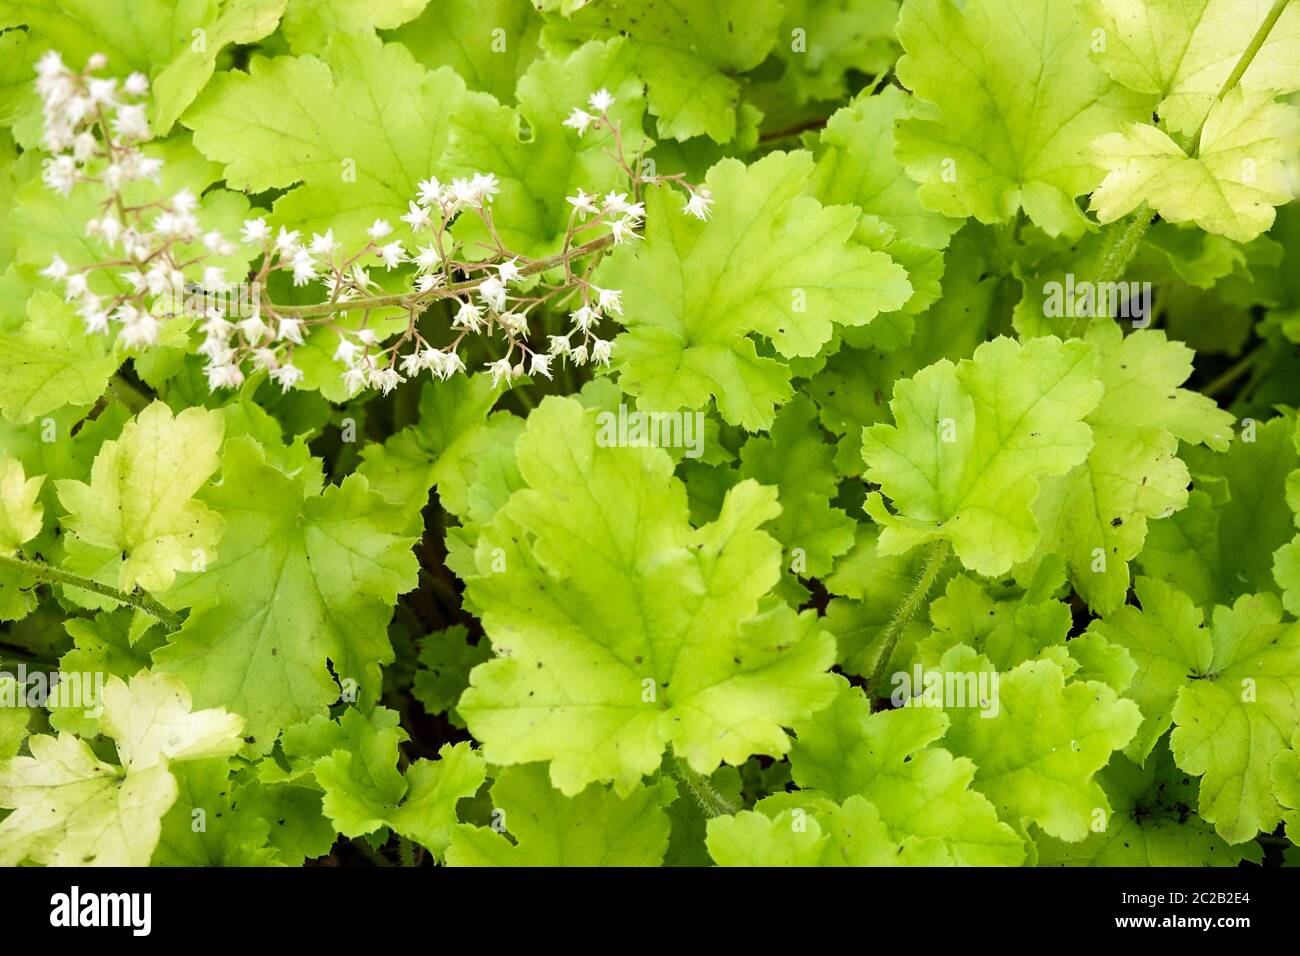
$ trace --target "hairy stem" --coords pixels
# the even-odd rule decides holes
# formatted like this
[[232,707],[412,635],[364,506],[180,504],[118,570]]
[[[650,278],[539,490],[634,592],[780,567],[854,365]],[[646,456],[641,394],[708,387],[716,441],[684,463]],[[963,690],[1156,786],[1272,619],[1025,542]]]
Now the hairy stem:
[[739,809],[714,788],[708,778],[694,771],[685,759],[676,756],[675,760],[679,777],[691,793],[706,816],[710,818],[735,814]]
[[[1144,202],[1126,221],[1109,226],[1098,267],[1093,279],[1093,289],[1102,288],[1104,284],[1115,282],[1121,278],[1137,251],[1155,216]],[[1086,321],[1088,316],[1076,316],[1070,324],[1070,336],[1079,335],[1081,321]]]
[[[344,311],[358,311],[392,307],[413,308],[441,298],[446,298],[460,293],[471,292],[481,285],[483,277],[423,292],[396,294],[354,299],[336,303],[331,302],[302,306],[271,304],[274,314],[303,318],[321,317]],[[611,246],[614,240],[612,233],[568,250],[534,262],[519,271],[525,276],[547,271],[573,258],[582,257]]]
[[879,696],[879,690],[886,677],[890,661],[901,635],[910,621],[925,602],[949,554],[950,546],[948,540],[939,540],[932,543],[927,549],[921,570],[912,588],[898,605],[885,630],[882,649],[868,684],[868,689],[873,696]]
[[105,596],[143,611],[155,617],[167,631],[174,632],[180,629],[182,623],[181,618],[145,592],[129,593],[86,577],[62,570],[43,563],[12,556],[0,555],[0,567],[5,567],[30,575],[40,581],[76,587]]

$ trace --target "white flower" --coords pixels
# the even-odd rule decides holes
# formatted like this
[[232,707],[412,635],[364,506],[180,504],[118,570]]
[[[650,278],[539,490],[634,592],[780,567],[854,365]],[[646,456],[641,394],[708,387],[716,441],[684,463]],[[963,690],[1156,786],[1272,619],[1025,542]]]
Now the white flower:
[[513,371],[508,359],[503,358],[495,362],[486,363],[485,367],[492,375],[492,387],[497,387],[503,378],[508,385]]
[[570,316],[576,328],[584,333],[593,325],[599,321],[599,316],[588,305],[584,305],[576,311],[570,314]]
[[489,276],[480,283],[479,294],[483,302],[498,312],[504,311],[506,307],[506,289],[500,278],[496,276]]
[[400,241],[395,241],[380,247],[376,254],[389,271],[400,265],[405,256],[405,251]]
[[550,380],[552,376],[549,366],[551,360],[550,356],[538,353],[533,353],[530,364],[530,374],[543,376]]
[[215,390],[219,388],[235,388],[242,384],[244,377],[242,372],[236,365],[226,363],[218,364],[214,363],[205,367],[204,372],[207,377],[210,389]]
[[479,327],[482,316],[482,308],[468,300],[461,303],[452,324],[472,331],[476,331]]
[[85,325],[87,333],[103,333],[108,331],[109,325],[109,317],[107,313],[95,306],[83,305],[81,312]]
[[266,325],[258,315],[237,322],[237,328],[246,341],[252,344],[260,343],[268,330]]
[[303,372],[289,362],[274,369],[269,372],[269,378],[281,385],[282,390],[286,392],[303,379]]
[[501,326],[509,332],[513,334],[518,334],[526,332],[527,328],[527,318],[523,315],[511,311],[503,313],[498,316],[498,320]]
[[480,201],[486,201],[491,202],[493,198],[500,191],[497,177],[493,173],[480,174],[476,173],[473,177],[471,185]]
[[133,96],[144,96],[149,91],[149,82],[147,77],[141,72],[133,72],[127,78],[123,85],[123,90],[127,93]]
[[310,252],[305,248],[300,248],[294,253],[291,264],[293,271],[293,286],[301,286],[306,284],[317,277],[316,264]]
[[370,384],[381,389],[382,394],[386,395],[393,391],[399,383],[404,380],[397,369],[390,366],[373,372],[370,377]]
[[417,267],[420,272],[430,272],[438,268],[441,264],[441,257],[436,247],[432,245],[427,246],[418,247],[418,252],[413,261],[416,263]]
[[417,277],[414,286],[416,292],[421,293],[426,293],[441,285],[443,276],[434,274],[425,274]]
[[257,245],[263,243],[272,233],[264,218],[246,219],[240,234],[241,241],[247,244]]
[[291,342],[299,345],[303,343],[302,320],[297,318],[287,317],[282,317],[278,319],[276,336],[278,340]]
[[594,201],[598,197],[586,194],[582,188],[579,188],[576,194],[570,197],[566,197],[566,201],[584,216],[588,214],[593,214],[599,211]]
[[388,222],[378,218],[366,232],[373,241],[377,241],[387,236],[392,232],[392,228]]
[[442,361],[442,366],[439,372],[440,377],[445,380],[457,373],[465,370],[465,366],[458,353],[453,352],[451,353],[442,353],[446,356]]
[[354,365],[357,357],[362,351],[361,347],[356,343],[346,338],[341,337],[338,345],[332,359],[336,362],[340,362],[350,368]]
[[587,350],[585,345],[579,345],[570,349],[568,354],[574,364],[580,366],[585,365],[587,358]]
[[91,55],[87,60],[86,70],[90,71],[94,71],[102,69],[108,65],[108,56],[98,52]]
[[412,351],[403,356],[400,362],[400,368],[402,373],[408,376],[414,375],[423,369],[425,360],[421,352],[417,351]]
[[709,217],[710,207],[713,200],[709,188],[701,187],[691,193],[690,197],[684,208],[685,213],[694,216],[702,221],[707,221]]
[[568,354],[571,344],[568,336],[563,336],[553,335],[548,337],[548,353],[553,356]]
[[347,369],[341,376],[347,395],[355,395],[366,385],[369,375],[368,370],[358,365]]
[[88,292],[88,283],[87,276],[83,273],[78,272],[69,274],[65,280],[65,300],[70,301],[75,298],[80,298]]
[[592,343],[591,352],[592,361],[600,365],[607,366],[609,365],[612,348],[612,343],[609,341],[597,339]]
[[217,292],[224,291],[228,286],[226,274],[224,268],[213,266],[204,267],[203,273],[202,284],[205,290]]
[[563,125],[571,128],[575,130],[579,136],[582,136],[595,118],[590,114],[579,108],[575,107],[572,111],[568,118],[563,121]]
[[313,233],[312,239],[308,247],[312,254],[330,258],[334,252],[341,248],[341,244],[336,241],[333,235],[332,228],[328,228],[324,234]]
[[610,312],[621,315],[623,311],[621,299],[621,290],[611,289],[603,289],[592,285],[592,290],[598,294],[598,305],[601,311]]
[[603,209],[608,212],[617,214],[623,212],[628,208],[627,197],[627,193],[616,193],[611,191],[607,193],[603,201]]
[[146,140],[150,138],[151,133],[147,118],[145,106],[137,104],[119,106],[111,123],[114,132],[124,140]]
[[156,344],[160,330],[160,324],[155,317],[146,312],[132,309],[128,317],[123,317],[121,330],[119,332],[119,340],[130,349],[140,349]]
[[300,247],[299,239],[300,233],[296,230],[290,231],[281,226],[275,241],[276,250],[284,257],[292,257]]
[[589,106],[594,110],[600,113],[607,111],[615,102],[615,98],[611,95],[607,89],[601,88],[590,96],[588,100]]
[[35,66],[35,70],[41,78],[48,79],[58,76],[64,72],[66,68],[58,52],[51,50],[40,57]]
[[442,197],[443,187],[437,178],[432,176],[419,182],[417,186],[419,191],[418,196],[421,203],[428,205],[439,203]]
[[50,265],[41,271],[40,274],[55,281],[59,281],[64,280],[69,273],[69,265],[56,253],[52,258]]
[[523,274],[518,265],[518,258],[502,263],[498,266],[498,273],[502,282],[507,284],[521,278]]
[[642,238],[634,231],[638,224],[635,219],[628,216],[610,223],[610,229],[616,245],[620,244],[626,239],[637,239]]
[[367,329],[363,328],[354,333],[358,341],[367,346],[374,346],[378,344],[378,334],[372,329]]
[[182,189],[172,197],[172,205],[175,211],[179,213],[187,213],[192,212],[198,207],[198,200],[190,190],[186,189]]
[[408,202],[408,213],[400,217],[409,227],[413,231],[431,225],[431,212],[427,207],[418,205],[414,202]]

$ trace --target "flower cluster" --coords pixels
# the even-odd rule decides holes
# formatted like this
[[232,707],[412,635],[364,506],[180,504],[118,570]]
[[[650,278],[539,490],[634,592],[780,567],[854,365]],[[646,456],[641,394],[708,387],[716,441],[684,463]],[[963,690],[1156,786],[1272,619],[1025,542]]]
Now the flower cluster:
[[[85,228],[111,255],[75,269],[57,255],[42,273],[61,285],[68,301],[76,301],[89,333],[108,333],[116,323],[118,341],[129,350],[157,345],[165,319],[195,319],[210,388],[237,388],[251,371],[263,371],[286,391],[304,379],[293,353],[318,328],[335,334],[333,355],[348,395],[371,387],[385,393],[424,371],[441,380],[467,370],[460,348],[468,335],[501,340],[503,352],[484,364],[495,385],[524,374],[551,378],[555,361],[608,366],[614,346],[597,332],[603,318],[623,314],[622,292],[591,283],[592,268],[605,248],[636,240],[644,223],[643,188],[675,182],[689,193],[683,212],[707,220],[711,199],[706,189],[689,185],[681,176],[641,176],[624,157],[621,129],[608,113],[616,99],[605,89],[591,95],[587,110],[575,109],[565,124],[581,136],[597,128],[610,132],[616,161],[628,179],[625,191],[567,196],[570,213],[561,253],[537,260],[510,251],[495,230],[491,208],[501,188],[495,175],[481,172],[444,183],[434,176],[422,181],[401,218],[410,236],[398,239],[390,222],[376,219],[360,246],[347,250],[331,229],[309,236],[259,217],[246,220],[238,237],[243,253],[218,230],[205,230],[199,222],[200,199],[188,190],[148,202],[128,202],[123,188],[139,179],[158,180],[163,162],[141,149],[151,135],[140,98],[149,92],[147,79],[136,73],[122,83],[94,76],[106,59],[96,54],[79,74],[68,69],[56,53],[47,54],[36,67],[45,120],[45,145],[53,154],[44,177],[49,186],[66,196],[79,183],[97,183],[103,194],[100,213]],[[568,314],[568,332],[549,335],[544,350],[530,344],[532,312],[544,304]],[[313,305],[274,303],[266,292],[271,273],[283,274],[293,287],[320,287]],[[453,226],[464,216],[478,216],[489,240],[468,251]],[[370,325],[372,314],[402,314],[409,320],[399,336],[383,336]],[[409,291],[392,294],[371,276],[375,270],[402,270]],[[445,303],[449,321],[440,329],[421,331],[420,320],[437,301]],[[243,265],[254,264],[237,285],[229,282],[223,262]]]

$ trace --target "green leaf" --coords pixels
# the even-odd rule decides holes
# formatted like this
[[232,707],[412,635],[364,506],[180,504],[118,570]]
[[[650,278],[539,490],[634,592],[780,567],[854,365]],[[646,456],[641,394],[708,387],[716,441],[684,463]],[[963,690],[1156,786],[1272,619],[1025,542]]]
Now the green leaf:
[[741,451],[740,476],[777,487],[782,510],[771,526],[771,532],[785,548],[786,565],[801,578],[821,577],[830,572],[834,559],[851,548],[854,541],[854,522],[840,509],[832,507],[830,502],[837,492],[837,483],[832,461],[833,446],[825,442],[813,403],[800,395],[777,414],[769,436],[750,438]]
[[310,53],[326,45],[331,38],[338,35],[368,34],[377,29],[387,30],[395,28],[419,16],[430,0],[388,0],[384,3],[375,3],[371,0],[292,0],[285,14],[283,31],[295,53]]
[[141,672],[127,684],[112,677],[105,687],[101,722],[104,732],[115,740],[122,767],[101,762],[85,741],[70,734],[32,736],[28,742],[30,756],[15,757],[0,764],[0,806],[14,810],[0,824],[0,864],[11,866],[27,860],[53,866],[138,866],[147,864],[159,839],[161,818],[176,799],[178,789],[168,762],[231,755],[238,746],[242,720],[220,709],[192,712],[189,693],[173,678]]
[[455,708],[460,697],[469,683],[469,673],[474,667],[487,661],[491,655],[489,642],[484,639],[475,644],[469,644],[466,639],[469,632],[462,626],[456,625],[444,631],[426,635],[421,641],[419,657],[419,668],[415,673],[412,693],[429,714],[447,713],[453,723],[463,728],[464,722]]
[[[641,131],[644,108],[641,79],[635,74],[627,41],[589,42],[566,57],[552,55],[533,63],[518,84],[518,110],[481,95],[470,95],[451,115],[451,140],[444,160],[448,169],[458,175],[489,171],[500,178],[500,193],[493,201],[493,223],[502,242],[514,252],[535,257],[560,251],[574,208],[564,200],[581,188],[594,193],[615,189],[626,180],[615,159],[613,134],[591,129],[581,135],[562,124],[575,108],[583,108],[596,89],[605,89],[616,98],[609,115],[620,125],[623,149],[630,158],[648,143]],[[456,236],[466,243],[467,254],[475,255],[473,242],[493,242],[479,217],[465,217],[457,225]]]
[[1244,858],[1258,863],[1262,855],[1257,844],[1230,846],[1192,812],[1197,794],[1186,775],[1178,771],[1166,746],[1160,748],[1143,769],[1118,754],[1097,775],[1113,810],[1083,841],[1069,844],[1044,835],[1036,838],[1039,865],[1047,866],[1207,867],[1212,866],[1237,866]]
[[1145,574],[1168,581],[1184,591],[1199,605],[1230,604],[1240,595],[1274,587],[1274,553],[1293,536],[1292,514],[1285,492],[1289,474],[1300,466],[1294,440],[1295,420],[1279,416],[1269,421],[1243,420],[1241,434],[1224,455],[1186,446],[1182,452],[1195,482],[1185,510],[1150,524],[1147,543],[1138,560]]
[[11,556],[41,531],[43,510],[38,500],[44,476],[27,478],[22,462],[6,454],[0,454],[0,555]]
[[1024,856],[1022,841],[1010,827],[999,821],[993,805],[970,786],[977,769],[971,761],[930,745],[942,737],[950,721],[941,711],[910,707],[872,715],[869,701],[859,689],[844,685],[831,705],[794,727],[797,739],[789,754],[794,779],[802,788],[819,790],[839,801],[861,794],[877,808],[892,840],[904,843],[909,837],[941,845],[954,864],[975,866],[1020,865]]
[[567,39],[622,33],[630,37],[637,73],[646,79],[650,107],[662,137],[681,140],[705,134],[719,144],[732,140],[737,130],[737,108],[742,90],[737,76],[761,64],[773,48],[784,11],[777,0],[672,0],[646,5],[636,0],[604,0],[568,14],[571,22],[555,21],[547,30]]
[[503,103],[514,98],[517,83],[538,53],[538,39],[542,24],[529,0],[440,0],[415,19],[394,31],[389,37],[406,45],[420,62],[431,69],[450,65],[471,89],[489,93]]
[[1218,452],[1226,451],[1232,434],[1233,416],[1219,409],[1209,397],[1178,387],[1191,375],[1192,351],[1159,331],[1140,329],[1126,336],[1111,322],[1094,323],[1086,337],[1097,347],[1104,396],[1085,420],[1095,439],[1086,460],[1064,476],[1047,480],[1033,510],[1043,533],[1039,553],[1063,555],[1076,591],[1099,613],[1122,605],[1129,587],[1128,562],[1138,556],[1146,540],[1148,519],[1164,518],[1187,505],[1190,472],[1178,456],[1179,443],[1204,444]]
[[[1219,92],[1273,4],[1273,0],[1084,0],[1079,7],[1087,26],[1099,29],[1106,42],[1091,49],[1094,60],[1112,77],[1132,90],[1160,97],[1157,112],[1163,124],[1177,132],[1190,135],[1205,118]],[[1245,91],[1287,93],[1300,88],[1300,10],[1286,8],[1237,84]]]
[[970,358],[955,364],[943,359],[896,385],[890,405],[897,425],[875,424],[864,432],[863,456],[868,466],[866,474],[892,502],[895,514],[887,511],[879,493],[868,498],[867,510],[883,528],[879,544],[883,554],[899,554],[929,540],[948,539],[965,566],[987,576],[1002,574],[1034,552],[1040,532],[1032,510],[1042,479],[1066,473],[1085,458],[1093,443],[1085,418],[1097,405],[1104,387],[1096,378],[1094,349],[1083,342],[1043,338],[1021,344],[1003,337],[981,345]]
[[315,778],[324,791],[323,810],[342,835],[355,838],[387,826],[441,856],[445,851],[457,820],[456,805],[460,799],[472,796],[485,781],[485,768],[481,758],[468,743],[444,744],[437,760],[418,759],[402,773],[397,772],[398,744],[407,735],[394,728],[377,729],[372,723],[362,721],[354,724],[362,734],[349,740],[347,749],[336,749],[313,764]]
[[223,526],[220,518],[194,497],[216,469],[224,429],[220,414],[194,407],[175,415],[161,402],[152,403],[124,428],[119,439],[104,443],[92,467],[90,483],[66,479],[56,483],[60,500],[68,512],[61,523],[72,536],[68,543],[70,562],[76,569],[100,578],[116,570],[115,585],[128,592],[138,585],[148,591],[166,591],[179,571],[206,562],[213,554]]
[[1008,222],[1023,209],[1031,221],[1050,235],[1079,235],[1087,224],[1073,199],[1096,188],[1103,172],[1081,154],[1095,138],[1118,128],[1121,121],[1149,117],[1151,98],[1119,88],[1088,59],[1089,36],[1078,20],[1073,0],[1020,0],[1013,8],[997,0],[905,0],[897,32],[906,53],[897,65],[898,79],[931,107],[899,122],[897,156],[920,186],[919,196],[926,208],[954,217],[973,216],[983,223]]
[[1239,843],[1276,828],[1283,814],[1272,788],[1271,767],[1277,756],[1288,747],[1300,723],[1300,625],[1281,622],[1281,605],[1272,594],[1242,597],[1230,608],[1215,608],[1212,627],[1213,657],[1205,667],[1200,661],[1189,661],[1185,686],[1180,689],[1173,710],[1174,729],[1170,745],[1181,769],[1202,776],[1198,812],[1229,843]]
[[248,45],[267,37],[279,24],[288,0],[224,0],[217,17],[198,36],[192,36],[189,44],[156,75],[153,85],[154,100],[153,123],[157,133],[166,134],[212,78],[218,58],[226,47],[231,44]]
[[782,755],[790,742],[781,728],[830,700],[833,643],[810,614],[799,616],[784,605],[759,603],[780,577],[780,545],[758,526],[778,515],[774,491],[747,480],[730,490],[717,520],[696,530],[689,525],[685,488],[671,473],[671,458],[660,449],[607,447],[596,441],[595,415],[572,400],[548,398],[533,412],[515,450],[527,488],[515,492],[478,537],[478,575],[467,582],[497,657],[475,669],[458,708],[491,764],[551,760],[551,781],[570,796],[594,781],[613,781],[624,795],[657,768],[668,745],[698,772],[709,774],[723,761],[737,766],[753,753]]
[[677,795],[670,785],[635,786],[625,795],[595,784],[569,797],[552,790],[544,767],[536,764],[505,769],[497,778],[490,793],[496,810],[493,827],[454,826],[447,861],[449,866],[659,866],[668,846],[669,822],[663,808]]
[[377,217],[395,221],[415,195],[418,182],[438,172],[450,132],[449,115],[464,101],[465,85],[450,69],[427,72],[401,44],[387,44],[364,34],[335,34],[321,56],[253,58],[246,73],[234,71],[217,76],[183,119],[194,132],[194,143],[207,157],[223,164],[225,179],[232,188],[256,192],[272,189],[290,189],[272,205],[275,219],[290,228],[319,232],[332,228],[338,241],[348,246],[365,244],[365,231]]
[[170,603],[193,607],[184,627],[154,656],[159,668],[179,674],[201,703],[221,702],[246,717],[252,745],[265,752],[281,729],[321,713],[340,696],[340,683],[370,701],[379,687],[379,665],[393,659],[385,629],[398,595],[416,586],[416,565],[403,516],[370,490],[364,477],[354,475],[318,495],[311,492],[303,475],[289,477],[267,463],[265,453],[247,437],[226,443],[221,482],[205,491],[204,502],[227,522],[218,561],[181,583],[167,596]]
[[[1066,683],[1066,674],[1055,660],[1030,660],[998,676],[996,716],[977,708],[948,707],[951,725],[944,742],[955,755],[971,758],[977,768],[973,785],[998,807],[1000,817],[1015,826],[1030,820],[1056,838],[1074,843],[1087,837],[1095,809],[1110,813],[1105,794],[1093,777],[1110,760],[1112,753],[1128,744],[1143,718],[1136,703],[1121,698],[1107,685],[1094,681]],[[940,670],[966,672],[978,669],[979,659],[959,647],[944,657]]]
[[719,865],[773,867],[939,865],[949,863],[940,846],[913,840],[901,845],[891,839],[878,810],[862,796],[851,796],[841,805],[814,791],[779,794],[759,802],[753,810],[708,820],[706,843],[711,856]]
[[0,394],[0,411],[12,422],[23,424],[68,405],[92,403],[102,394],[119,363],[117,355],[104,338],[86,333],[79,317],[53,294],[37,290],[29,301],[25,319],[0,321],[0,372],[6,386]]
[[824,207],[806,194],[814,164],[806,152],[772,154],[749,166],[726,159],[711,168],[706,181],[716,203],[713,217],[707,224],[683,216],[680,196],[658,189],[647,197],[647,235],[644,243],[617,251],[597,272],[598,285],[623,289],[627,330],[614,342],[621,388],[638,397],[640,406],[653,409],[702,408],[713,396],[725,421],[753,430],[771,426],[774,407],[791,398],[791,371],[785,363],[759,354],[749,333],[759,333],[784,357],[814,356],[831,337],[834,325],[863,325],[882,312],[901,307],[912,292],[904,271],[886,255],[851,242],[858,214],[851,206]]
[[1237,86],[1211,108],[1200,137],[1198,151],[1190,156],[1168,134],[1149,124],[1131,123],[1121,132],[1105,134],[1093,143],[1092,156],[1108,173],[1092,195],[1091,207],[1102,223],[1109,223],[1146,204],[1169,223],[1193,222],[1205,231],[1244,243],[1252,241],[1272,226],[1276,207],[1293,200],[1292,176],[1287,167],[1300,149],[1300,116],[1293,107],[1275,102],[1272,91],[1249,93]]

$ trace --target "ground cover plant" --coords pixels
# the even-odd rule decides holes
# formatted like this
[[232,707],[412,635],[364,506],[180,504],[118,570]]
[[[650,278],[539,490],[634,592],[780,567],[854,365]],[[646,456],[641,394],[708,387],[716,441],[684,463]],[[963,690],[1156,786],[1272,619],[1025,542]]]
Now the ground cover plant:
[[0,0],[0,865],[1278,866],[1292,858],[1300,820],[1300,205],[1300,2],[1245,0]]

